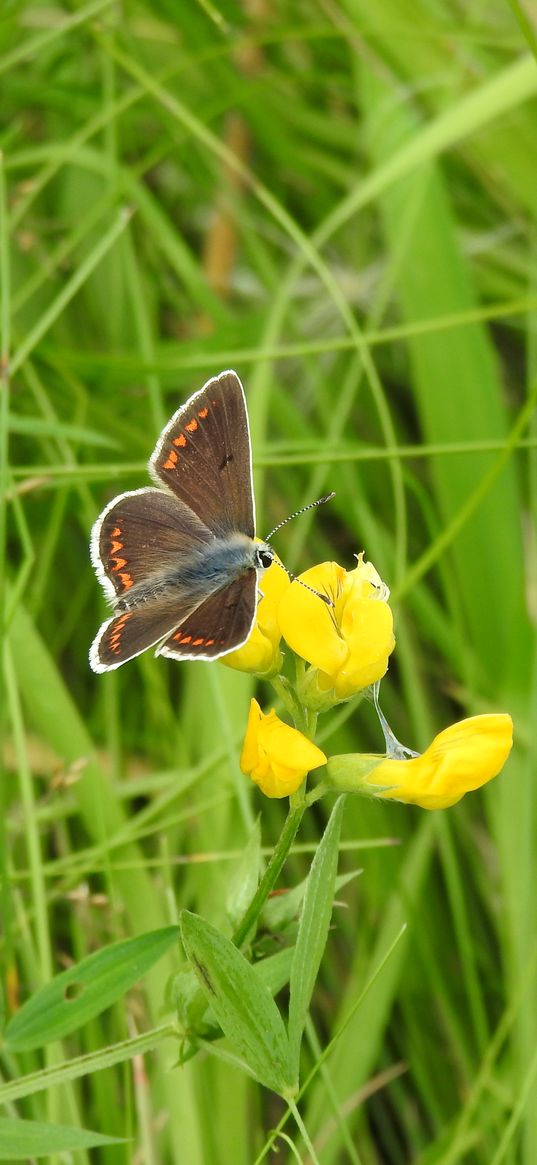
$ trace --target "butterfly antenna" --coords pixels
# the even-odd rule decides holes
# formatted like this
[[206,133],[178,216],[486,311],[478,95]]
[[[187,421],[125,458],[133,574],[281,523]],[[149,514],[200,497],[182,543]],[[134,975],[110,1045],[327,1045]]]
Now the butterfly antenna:
[[[301,508],[290,515],[276,526],[267,537],[265,541],[270,542],[273,535],[289,522],[298,516],[316,507],[332,500],[335,496],[335,491],[332,492]],[[307,590],[323,601],[329,607],[334,608],[335,604],[329,596],[318,591],[304,582],[290,571],[283,564],[279,563],[286,572],[291,580],[297,582]]]
[[335,497],[335,493],[334,491],[301,508],[290,515],[276,526],[265,539],[268,543],[275,533],[281,529],[285,525],[298,516],[320,505],[327,503]]
[[306,583],[284,567],[289,577],[292,581],[296,581],[300,585],[320,599],[330,608],[335,608],[335,603],[328,595],[317,590]]

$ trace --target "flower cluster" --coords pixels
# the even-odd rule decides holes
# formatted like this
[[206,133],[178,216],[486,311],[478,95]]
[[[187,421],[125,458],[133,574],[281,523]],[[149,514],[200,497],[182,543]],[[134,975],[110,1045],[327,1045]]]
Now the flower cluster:
[[[508,714],[481,715],[462,720],[439,733],[421,756],[398,744],[378,708],[377,691],[395,644],[388,590],[372,564],[359,555],[355,569],[348,571],[334,562],[320,563],[292,582],[276,560],[264,576],[255,625],[248,642],[221,662],[271,680],[301,728],[308,728],[310,736],[318,714],[360,692],[373,693],[386,739],[386,755],[352,754],[328,757],[302,731],[283,722],[273,709],[265,715],[256,700],[252,700],[241,758],[241,768],[269,798],[295,795],[310,771],[326,765],[324,776],[314,795],[330,789],[402,801],[429,809],[448,808],[467,792],[479,788],[501,771],[512,745],[512,720]],[[280,674],[284,657],[281,648],[281,638],[297,656],[297,678],[293,684]]]
[[[381,679],[388,667],[388,659],[395,646],[392,612],[388,604],[389,592],[372,564],[364,562],[360,554],[355,570],[348,572],[334,562],[325,562],[307,571],[287,589],[279,606],[278,617],[283,637],[295,653],[310,664],[312,669],[302,693],[304,702],[321,710],[338,701],[346,699]],[[326,596],[334,606],[320,602],[314,591]]]

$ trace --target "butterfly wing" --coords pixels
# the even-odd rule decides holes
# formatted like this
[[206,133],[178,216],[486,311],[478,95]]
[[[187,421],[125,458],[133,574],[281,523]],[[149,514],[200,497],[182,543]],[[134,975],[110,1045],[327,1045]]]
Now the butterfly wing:
[[174,659],[215,659],[242,645],[249,637],[255,617],[257,598],[257,571],[252,569],[211,595],[183,620],[155,653]]
[[197,515],[214,534],[221,536],[232,531],[239,531],[253,538],[255,533],[251,454],[248,418],[244,393],[240,380],[234,372],[227,371],[211,379],[176,412],[162,433],[149,463],[149,470],[156,483],[162,483]]
[[99,673],[113,670],[158,643],[172,631],[181,617],[187,618],[192,609],[192,602],[185,599],[179,602],[176,598],[168,597],[164,600],[155,600],[142,606],[125,610],[103,623],[91,646],[89,658],[92,669]]
[[108,597],[114,600],[128,592],[136,593],[136,588],[150,580],[155,582],[179,568],[182,562],[207,548],[214,539],[207,527],[184,503],[160,489],[147,488],[120,494],[106,507],[93,527],[90,548],[92,563]]

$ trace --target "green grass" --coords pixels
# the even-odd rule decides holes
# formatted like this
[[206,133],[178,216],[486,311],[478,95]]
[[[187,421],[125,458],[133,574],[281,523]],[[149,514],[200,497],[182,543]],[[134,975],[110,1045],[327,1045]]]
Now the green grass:
[[[272,690],[224,667],[141,658],[108,677],[90,673],[86,651],[105,610],[86,552],[91,524],[113,493],[147,484],[145,464],[164,421],[210,374],[234,366],[245,383],[251,420],[259,533],[263,534],[294,509],[333,488],[337,499],[278,534],[277,548],[292,571],[332,557],[349,568],[362,548],[392,588],[398,646],[382,689],[382,704],[398,738],[418,749],[454,719],[481,711],[508,710],[515,719],[515,750],[501,778],[441,814],[348,797],[342,824],[339,872],[364,871],[339,891],[302,1050],[300,1116],[321,1165],[533,1165],[537,1159],[537,1103],[535,718],[537,714],[534,406],[537,396],[535,191],[537,187],[535,29],[522,5],[393,0],[266,4],[93,3],[55,6],[11,0],[0,22],[1,131],[0,246],[2,352],[11,354],[0,397],[0,602],[4,617],[0,690],[3,970],[7,1013],[67,966],[110,944],[175,924],[184,907],[223,929],[257,815],[267,859],[281,835],[286,806],[260,799],[237,765],[251,693],[270,706]],[[45,1051],[0,1052],[2,1115],[90,1130],[127,1141],[76,1148],[76,1162],[247,1165],[266,1157],[275,1126],[280,1162],[312,1159],[286,1103],[206,1048],[181,1067],[168,984],[183,960],[174,946],[127,996]],[[380,750],[381,736],[369,703],[344,706],[320,719],[319,743],[329,753]],[[278,885],[293,887],[306,876],[332,807],[323,800],[305,816]]]

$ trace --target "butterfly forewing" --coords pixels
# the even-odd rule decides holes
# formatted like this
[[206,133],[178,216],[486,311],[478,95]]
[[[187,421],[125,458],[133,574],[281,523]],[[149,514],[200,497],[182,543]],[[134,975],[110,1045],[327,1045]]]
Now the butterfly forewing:
[[257,573],[252,569],[209,597],[187,617],[180,624],[156,652],[175,659],[195,658],[214,659],[242,645],[249,636],[255,616],[257,597]]
[[92,531],[91,554],[95,569],[107,593],[112,597],[124,595],[150,579],[157,580],[179,568],[190,557],[206,548],[215,539],[202,521],[185,505],[162,490],[148,488],[119,495],[103,512]]
[[155,480],[163,483],[217,535],[238,531],[254,537],[254,513],[249,428],[244,394],[240,380],[234,372],[228,371],[210,380],[179,409],[163,432],[150,461],[150,471]]

